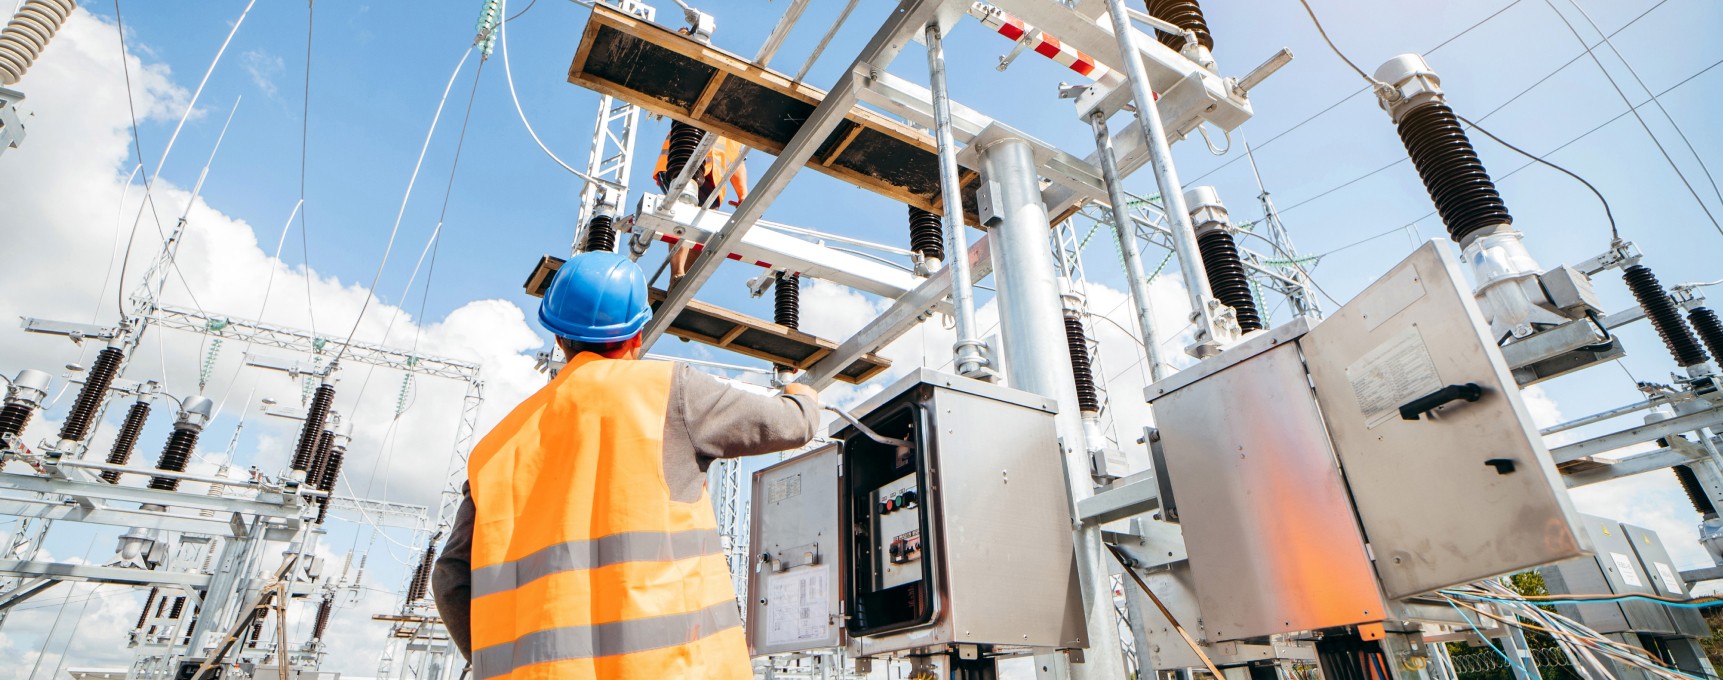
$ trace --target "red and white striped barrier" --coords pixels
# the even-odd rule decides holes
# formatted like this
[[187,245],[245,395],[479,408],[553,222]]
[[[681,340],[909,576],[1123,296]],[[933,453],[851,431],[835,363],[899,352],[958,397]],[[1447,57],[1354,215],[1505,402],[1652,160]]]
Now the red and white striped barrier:
[[1123,81],[1121,74],[1096,61],[1093,57],[1061,42],[1058,38],[1028,24],[996,7],[980,2],[973,2],[968,12],[985,26],[1014,41],[1026,40],[1030,49],[1104,85],[1117,85]]

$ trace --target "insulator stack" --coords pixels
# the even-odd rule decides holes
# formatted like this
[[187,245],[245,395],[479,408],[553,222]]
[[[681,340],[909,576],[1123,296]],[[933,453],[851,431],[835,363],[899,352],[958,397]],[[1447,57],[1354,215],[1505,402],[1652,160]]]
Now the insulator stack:
[[314,488],[322,488],[320,483],[334,437],[334,432],[326,429],[319,436],[307,474],[306,483]]
[[173,600],[169,611],[168,618],[173,619],[179,619],[182,615],[185,602],[185,596],[176,596]]
[[[151,407],[147,401],[138,401],[131,406],[110,450],[106,462],[110,465],[122,466],[127,464],[135,448],[136,442],[149,414]],[[117,484],[121,476],[120,472],[111,470],[100,473],[101,478],[111,484]]]
[[[183,472],[187,466],[198,439],[200,431],[187,428],[176,428],[172,433],[157,462],[156,469],[171,472]],[[152,477],[147,488],[168,491],[176,491],[181,480],[174,478]]]
[[700,128],[680,122],[673,122],[668,139],[668,149],[665,176],[661,181],[666,185],[680,175],[692,158],[695,151],[705,133]]
[[254,649],[257,648],[264,631],[264,615],[261,612],[253,621],[247,646]]
[[1500,226],[1512,226],[1512,217],[1453,110],[1446,103],[1439,79],[1422,57],[1415,54],[1403,54],[1390,60],[1376,71],[1375,79],[1390,86],[1393,91],[1378,101],[1397,126],[1400,138],[1436,207],[1451,238],[1462,247],[1470,245],[1469,237],[1474,233]]
[[[346,450],[344,446],[335,446],[330,451],[319,482],[317,488],[331,494],[336,486]],[[323,524],[327,516],[329,506],[332,496],[328,496],[319,499],[319,512],[316,520],[316,524]]]
[[1671,468],[1682,488],[1687,495],[1695,510],[1704,519],[1713,519],[1719,516],[1717,511],[1691,467],[1687,465],[1676,465]]
[[119,370],[124,354],[118,347],[106,347],[98,354],[77,397],[60,430],[59,437],[63,440],[75,442],[82,441],[88,434],[96,413]]
[[1410,110],[1398,125],[1399,133],[1415,167],[1423,180],[1453,240],[1464,243],[1467,236],[1488,227],[1511,224],[1512,219],[1493,181],[1487,172],[1452,109],[1444,103],[1433,102]]
[[325,635],[332,612],[333,602],[332,598],[325,598],[319,604],[314,624],[314,628],[312,634],[313,639],[322,639]]
[[9,435],[18,436],[28,424],[33,415],[35,408],[33,404],[19,403],[6,403],[0,410],[0,435]]
[[1709,358],[1680,314],[1677,307],[1651,270],[1642,265],[1636,264],[1624,268],[1624,277],[1630,290],[1665,343],[1678,365],[1685,368],[1706,362]]
[[1086,334],[1082,320],[1077,314],[1069,312],[1064,317],[1065,330],[1078,400],[1079,410],[1085,413],[1098,413],[1100,409],[1099,393],[1096,386]]
[[588,222],[585,241],[582,250],[586,252],[600,251],[605,252],[613,252],[615,248],[616,234],[613,226],[614,220],[613,216],[599,214],[592,217]]
[[139,629],[143,628],[149,616],[151,608],[155,603],[159,591],[157,587],[152,587],[148,593],[143,607],[135,627]]
[[943,260],[945,256],[942,223],[939,215],[912,205],[908,207],[911,249],[926,259]]
[[324,383],[317,388],[308,407],[306,416],[291,464],[291,469],[297,471],[307,471],[313,461],[318,441],[324,431],[328,414],[336,392],[331,384]]
[[17,83],[27,71],[76,6],[74,0],[25,0],[4,30],[0,30],[0,85],[12,85]]
[[1713,310],[1705,307],[1697,307],[1690,310],[1688,317],[1696,331],[1713,358],[1723,361],[1723,322]]
[[774,299],[774,322],[793,330],[799,329],[799,318],[800,280],[799,275],[785,272],[775,272]]
[[415,570],[409,586],[407,601],[412,602],[423,600],[427,595],[435,558],[435,546],[440,534],[432,537],[430,544],[423,554],[421,562]]
[[[172,432],[157,462],[156,469],[171,472],[184,472],[193,453],[202,430],[212,416],[213,404],[207,397],[191,396],[183,401]],[[157,476],[152,478],[148,485],[150,489],[176,491],[181,480]]]
[[[1213,39],[1200,6],[1193,0],[1145,0],[1147,14],[1194,33],[1198,43],[1205,48],[1213,50]],[[1157,40],[1162,44],[1176,51],[1181,50],[1186,43],[1183,35],[1164,32],[1156,29]]]
[[1248,278],[1233,236],[1224,230],[1216,229],[1198,236],[1198,244],[1206,274],[1216,299],[1234,310],[1240,328],[1244,333],[1264,328],[1255,300],[1250,289]]

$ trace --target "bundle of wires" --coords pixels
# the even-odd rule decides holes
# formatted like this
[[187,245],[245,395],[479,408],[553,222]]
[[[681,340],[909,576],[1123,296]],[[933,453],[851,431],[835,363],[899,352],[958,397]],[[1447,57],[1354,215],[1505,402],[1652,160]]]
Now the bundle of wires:
[[[1695,608],[1716,605],[1723,600],[1715,597],[1681,600],[1651,595],[1582,595],[1532,596],[1522,595],[1497,582],[1485,581],[1464,587],[1445,589],[1437,593],[1481,635],[1471,613],[1497,623],[1549,634],[1572,662],[1572,668],[1583,680],[1602,680],[1613,677],[1602,659],[1607,658],[1627,667],[1639,669],[1654,676],[1671,680],[1704,680],[1662,664],[1655,655],[1640,647],[1610,639],[1569,617],[1543,609],[1539,605],[1593,604],[1618,602],[1635,599],[1649,601],[1676,608]],[[1517,664],[1495,649],[1512,666]]]

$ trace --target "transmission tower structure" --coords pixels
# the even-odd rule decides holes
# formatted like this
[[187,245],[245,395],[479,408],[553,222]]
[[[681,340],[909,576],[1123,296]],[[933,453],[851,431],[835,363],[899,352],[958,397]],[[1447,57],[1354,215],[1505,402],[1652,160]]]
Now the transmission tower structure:
[[[580,253],[586,238],[586,229],[592,219],[606,209],[613,211],[624,207],[629,195],[629,186],[641,111],[639,107],[606,94],[600,96],[585,172],[588,178],[582,189],[576,233],[570,253]],[[598,0],[629,14],[651,22],[656,11],[650,6],[636,0]]]
[[1283,279],[1280,287],[1294,315],[1322,318],[1323,312],[1308,271],[1321,258],[1300,256],[1293,243],[1289,232],[1282,221],[1269,192],[1264,185],[1249,143],[1245,142],[1246,154],[1259,190],[1258,200],[1263,211],[1262,225],[1266,227],[1265,236],[1273,250],[1269,259],[1259,262],[1275,269]]

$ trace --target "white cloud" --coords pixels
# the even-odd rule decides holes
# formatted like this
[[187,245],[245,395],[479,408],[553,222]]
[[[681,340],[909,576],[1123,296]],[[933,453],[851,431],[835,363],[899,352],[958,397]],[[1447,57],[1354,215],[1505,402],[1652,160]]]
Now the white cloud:
[[[8,246],[0,251],[0,318],[35,317],[113,324],[117,290],[129,292],[159,248],[156,221],[145,211],[124,282],[97,275],[68,276],[71,263],[107,263],[142,203],[141,178],[125,198],[131,123],[115,27],[79,9],[27,77],[29,137],[0,161]],[[276,243],[281,216],[268,216],[264,233],[186,192],[164,176],[153,192],[164,230],[185,210],[188,224],[178,258],[180,273],[168,279],[164,302],[244,319],[256,316],[271,271],[274,279],[264,321],[290,327],[311,328],[305,288],[316,302],[316,329],[325,336],[346,334],[366,297],[365,286],[274,260],[258,243]],[[357,423],[343,475],[351,488],[368,496],[437,508],[450,461],[464,386],[447,380],[420,377],[404,388],[402,373],[349,363],[338,375],[336,408]],[[225,415],[206,429],[191,471],[209,475],[225,462],[237,415],[247,412],[247,446],[234,453],[232,462],[274,474],[283,468],[297,437],[297,423],[259,416],[248,394],[295,404],[306,387],[280,374],[242,368],[244,345],[228,340],[216,354],[200,334],[149,330],[122,378],[160,381],[174,395],[197,394],[204,361],[211,360],[205,392],[221,404]],[[532,368],[530,353],[542,344],[522,309],[504,300],[474,300],[439,319],[419,319],[379,300],[372,303],[357,331],[358,339],[406,347],[416,339],[419,352],[481,362],[488,405],[479,424],[480,434],[544,381]],[[117,644],[134,621],[142,594],[110,585],[89,607],[65,658],[70,665],[126,665],[132,652]],[[397,606],[388,592],[369,591],[357,605],[339,610],[331,629],[332,652],[324,669],[364,676],[374,675],[382,630],[369,616]],[[164,65],[141,62],[135,40],[128,59],[137,114],[143,120],[175,121],[190,97]],[[69,362],[90,363],[96,347],[75,347],[61,339],[27,334],[0,327],[0,369],[10,374],[22,368],[54,369]],[[54,607],[15,615],[0,638],[0,658],[25,660],[0,669],[0,679],[23,677],[50,631]],[[372,559],[373,586],[394,591],[401,566]],[[105,454],[124,404],[115,404],[90,448]],[[31,446],[53,434],[59,423],[40,414],[24,435]],[[280,61],[258,53],[241,56],[242,66],[259,79]],[[137,446],[134,463],[148,465],[161,447],[153,433]],[[158,400],[149,435],[173,418],[172,400]],[[402,240],[424,239],[430,225],[403,225]],[[70,402],[65,374],[53,386],[60,409]],[[183,136],[176,153],[198,154],[196,136]],[[104,534],[93,553],[99,561],[111,548],[111,534]],[[59,664],[59,640],[48,649],[43,665]],[[183,487],[194,494],[207,487],[188,483]],[[411,550],[385,545],[402,557]]]
[[278,90],[275,80],[285,72],[285,64],[282,57],[270,54],[260,49],[253,49],[240,54],[241,64],[253,82],[266,96],[275,97]]

